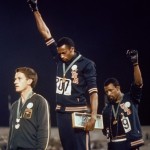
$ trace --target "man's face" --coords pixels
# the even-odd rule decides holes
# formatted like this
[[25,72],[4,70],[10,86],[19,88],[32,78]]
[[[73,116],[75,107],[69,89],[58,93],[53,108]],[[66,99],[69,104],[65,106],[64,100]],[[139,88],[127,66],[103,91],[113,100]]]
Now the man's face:
[[30,86],[31,86],[32,80],[31,79],[27,79],[25,75],[23,74],[25,73],[18,72],[15,74],[14,83],[16,92],[19,92],[20,93],[24,91]]
[[120,86],[114,86],[114,85],[110,83],[109,85],[104,87],[104,90],[108,98],[108,99],[112,101],[113,99],[113,101],[117,101],[117,100],[119,96],[120,90]]
[[68,46],[64,45],[60,46],[62,47],[57,47],[57,51],[63,61],[66,62],[70,60],[71,60],[74,55],[74,47],[68,48]]

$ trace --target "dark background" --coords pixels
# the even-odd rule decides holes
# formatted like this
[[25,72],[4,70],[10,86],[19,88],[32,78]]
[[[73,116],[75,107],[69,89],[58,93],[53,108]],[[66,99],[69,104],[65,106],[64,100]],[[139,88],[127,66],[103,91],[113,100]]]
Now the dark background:
[[[150,102],[149,86],[150,82],[149,73],[150,67],[149,67],[150,33],[150,6],[148,1],[140,0],[122,0],[118,1],[98,0],[87,1],[69,0],[39,0],[39,9],[46,23],[51,30],[53,36],[56,40],[63,36],[67,36],[72,38],[75,41],[77,49],[85,56],[95,61],[97,68],[97,80],[99,91],[99,113],[101,113],[102,108],[104,105],[104,100],[103,83],[107,77],[116,77],[120,82],[123,92],[127,92],[133,79],[132,66],[125,54],[127,49],[137,49],[139,52],[139,60],[144,82],[143,95],[139,110],[139,114],[142,125],[150,125],[150,121],[149,117],[150,113]],[[33,67],[37,72],[39,76],[38,84],[35,90],[38,93],[44,96],[49,102],[51,106],[51,114],[52,126],[56,126],[55,111],[55,75],[56,67],[53,61],[51,61],[49,49],[45,45],[44,41],[38,32],[35,23],[33,15],[28,6],[25,0],[3,0],[0,4],[0,74],[0,126],[8,126],[9,116],[8,102],[14,102],[18,97],[14,90],[13,79],[14,81],[14,71],[17,67],[24,66]]]

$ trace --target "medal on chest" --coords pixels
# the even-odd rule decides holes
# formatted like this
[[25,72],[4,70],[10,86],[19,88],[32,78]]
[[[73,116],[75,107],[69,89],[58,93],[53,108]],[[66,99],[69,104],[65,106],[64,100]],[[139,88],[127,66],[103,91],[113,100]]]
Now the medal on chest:
[[20,125],[20,118],[16,118],[16,120],[15,129],[19,129]]
[[15,129],[19,129],[20,125],[21,124],[16,124],[15,127]]
[[121,98],[118,104],[117,105],[116,111],[113,104],[112,106],[112,110],[114,118],[113,123],[113,125],[116,125],[118,122],[118,112],[120,104],[123,98],[123,94],[122,93]]
[[66,80],[65,75],[63,75],[62,82],[64,84]]
[[[21,107],[21,97],[18,101],[18,103],[16,115],[16,122],[14,127],[16,128],[14,129],[19,129],[20,127],[20,120],[22,117],[22,109],[24,105],[24,103]],[[24,110],[29,110],[26,112],[30,112],[28,114],[30,115],[27,115],[29,119],[30,118],[31,118],[32,113],[32,109],[31,108],[33,107],[33,103],[28,103],[27,108]],[[35,93],[31,93],[28,97],[27,99],[31,98],[31,96]]]
[[116,118],[115,120],[114,118],[113,125],[117,124],[117,122],[118,122]]
[[112,110],[114,118],[113,122],[111,123],[114,125],[116,125],[118,122],[117,118],[118,119],[117,115],[118,116],[119,103],[116,109],[116,112],[113,104],[112,106]]

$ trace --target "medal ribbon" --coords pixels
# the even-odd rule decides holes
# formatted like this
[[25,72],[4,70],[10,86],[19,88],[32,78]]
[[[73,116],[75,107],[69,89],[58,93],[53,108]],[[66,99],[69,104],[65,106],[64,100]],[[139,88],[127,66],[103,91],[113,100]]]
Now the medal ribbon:
[[[18,103],[17,111],[17,115],[16,122],[18,123],[20,121],[20,117],[21,109],[20,111],[21,98],[19,98]],[[32,93],[29,93],[28,97],[27,95],[27,100],[32,97],[35,93],[31,92]],[[26,102],[25,102],[22,107],[23,107]]]
[[67,72],[71,67],[81,56],[81,54],[79,54],[78,57],[75,58],[73,62],[72,60],[72,63],[68,66],[66,70],[65,69],[65,63],[63,63],[63,77],[64,79]]
[[117,120],[117,116],[119,108],[119,106],[123,98],[124,93],[123,95],[122,93],[121,97],[120,102],[119,102],[115,113],[114,105],[112,105],[112,109],[115,120],[116,122]]

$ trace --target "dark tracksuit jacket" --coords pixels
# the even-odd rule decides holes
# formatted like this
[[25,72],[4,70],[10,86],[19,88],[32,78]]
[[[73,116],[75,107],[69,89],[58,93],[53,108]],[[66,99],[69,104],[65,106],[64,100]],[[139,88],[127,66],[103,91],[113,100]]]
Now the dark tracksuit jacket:
[[8,141],[8,145],[7,149],[10,150],[16,150],[20,148],[26,149],[43,150],[47,148],[49,140],[50,130],[50,122],[49,105],[46,99],[40,95],[34,93],[25,103],[24,105],[19,108],[20,112],[20,118],[19,127],[17,130],[15,127],[17,124],[16,120],[17,116],[17,111],[20,98],[18,101],[17,101],[13,103],[11,112],[10,117],[10,129]]
[[[109,102],[107,104],[105,108],[103,109],[102,114],[103,114],[104,126],[103,133],[108,136],[108,130],[106,129],[109,129],[109,135],[110,141],[116,136],[121,136],[118,134],[125,134],[127,139],[129,142],[131,147],[138,147],[142,145],[143,145],[144,142],[142,138],[142,134],[141,127],[138,115],[138,106],[140,102],[141,97],[142,89],[133,84],[131,86],[130,92],[125,94],[124,95],[119,107],[118,114],[118,123],[119,125],[114,128],[112,124],[113,116],[112,107],[113,103]],[[114,130],[116,131],[112,131],[112,127]],[[122,118],[122,122],[121,120]]]
[[[66,74],[65,78],[66,78],[64,90],[63,89],[62,81],[63,79],[63,61],[62,61],[57,53],[56,48],[57,45],[53,38],[51,38],[46,43],[50,50],[52,54],[52,56],[56,62],[57,64],[56,83],[56,104],[60,105],[63,107],[77,107],[88,106],[87,105],[87,101],[85,96],[86,94],[87,89],[89,94],[90,94],[94,92],[98,92],[97,88],[96,77],[97,76],[95,67],[95,63],[87,58],[86,58],[81,55],[81,56],[71,67]],[[79,53],[80,52],[77,52],[77,56],[71,60],[69,62],[65,62],[65,67],[67,68],[76,57],[78,57]],[[85,111],[84,108],[84,107],[83,108],[83,110],[81,108],[80,111],[83,111]],[[73,109],[72,111],[79,111],[78,109],[76,110]],[[68,111],[62,109],[63,112]]]
[[[96,77],[97,76],[94,62],[82,56],[73,64],[71,66],[67,72],[66,73],[65,79],[65,83],[63,83],[63,63],[65,64],[65,66],[66,70],[68,66],[80,55],[78,51],[77,54],[72,60],[68,61],[70,62],[63,62],[57,53],[56,48],[57,45],[53,38],[50,38],[46,43],[49,48],[51,52],[52,56],[56,62],[57,66],[56,79],[56,103],[57,119],[57,123],[59,131],[59,133],[62,144],[64,150],[71,150],[69,149],[76,150],[83,150],[90,149],[89,143],[87,144],[86,142],[89,141],[89,133],[84,131],[83,129],[73,129],[72,126],[72,122],[71,113],[74,112],[87,112],[88,108],[87,104],[86,93],[88,90],[88,94],[92,94],[94,92],[98,92],[97,88]],[[86,146],[88,145],[88,149]]]

